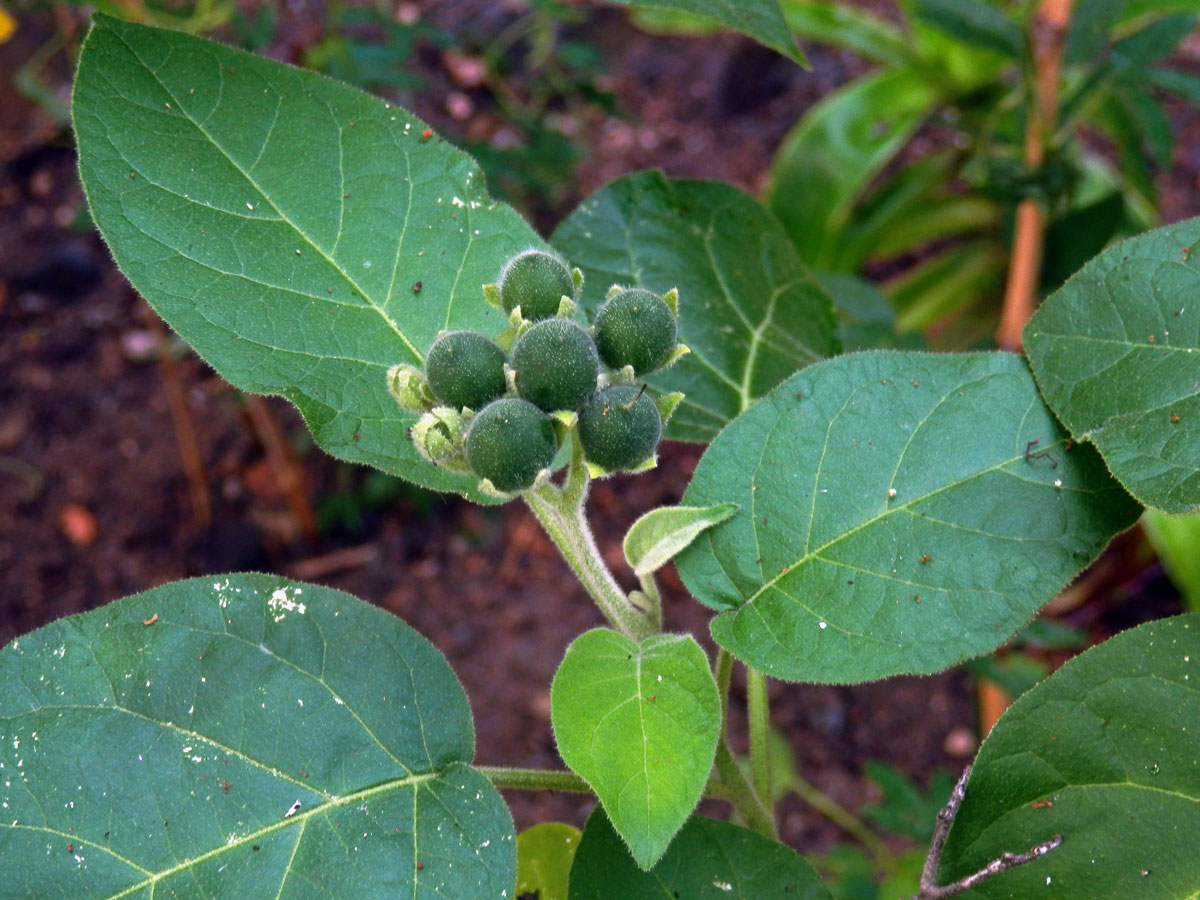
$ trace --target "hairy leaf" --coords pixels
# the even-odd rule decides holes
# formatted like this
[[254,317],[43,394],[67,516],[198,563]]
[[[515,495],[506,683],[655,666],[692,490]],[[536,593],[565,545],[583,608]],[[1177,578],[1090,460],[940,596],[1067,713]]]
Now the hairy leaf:
[[387,390],[386,372],[393,363],[419,364],[440,328],[472,328],[495,334],[506,326],[501,313],[484,303],[481,291],[511,255],[539,240],[515,211],[488,198],[477,166],[404,110],[317,75],[182,34],[96,16],[81,55],[73,105],[82,179],[95,220],[123,273],[177,332],[228,381],[246,391],[282,395],[298,406],[321,448],[342,459],[366,463],[425,486],[473,495],[475,479],[447,472],[420,459],[405,433],[416,417],[400,409]]
[[670,179],[659,172],[642,172],[616,180],[582,203],[552,236],[554,246],[587,274],[581,303],[593,315],[611,284],[642,286],[660,293],[679,288],[679,338],[692,352],[675,365],[647,380],[663,392],[682,391],[686,396],[666,428],[669,439],[709,441],[723,425],[798,368],[838,351],[831,300],[802,263],[777,221],[749,196],[725,183]]
[[556,822],[542,822],[521,832],[517,837],[517,875],[516,898],[532,895],[537,900],[568,900],[569,873],[581,836],[580,830],[572,826]]
[[941,883],[963,877],[1005,852],[1019,852],[1061,833],[1065,841],[1045,857],[985,882],[964,897],[1015,900],[1047,895],[1059,900],[1093,900],[1098,897],[1192,900],[1200,883],[1200,854],[1196,854],[1196,836],[1200,831],[1200,768],[1196,763],[1197,736],[1200,732],[1200,614],[1155,622],[1127,631],[1067,663],[1054,675],[1019,699],[1001,718],[981,748],[944,851]]
[[1024,329],[1024,341],[1030,364],[1049,405],[1078,440],[1094,443],[1116,478],[1142,503],[1174,514],[1200,510],[1200,305],[1195,301],[1200,287],[1200,263],[1191,249],[1200,241],[1200,218],[1160,228],[1115,245],[1089,263],[1043,304]]
[[442,655],[399,619],[341,592],[266,575],[244,574],[194,579],[170,584],[46,626],[0,649],[0,885],[0,898],[152,898],[342,897],[503,898],[511,893],[515,871],[512,821],[501,799],[485,778],[471,768],[473,732],[467,699]]
[[894,674],[934,672],[1001,645],[1103,548],[1113,534],[1131,525],[1140,511],[1087,447],[1066,448],[1066,436],[1042,402],[1023,360],[1011,354],[925,354],[908,351],[849,354],[800,371],[727,427],[707,449],[682,500],[688,504],[739,503],[737,515],[701,535],[675,562],[691,594],[720,613],[711,625],[716,640],[744,661],[778,678],[835,683],[862,681]]
[[721,701],[704,652],[690,635],[656,635],[638,644],[609,629],[593,629],[573,641],[552,683],[551,709],[554,732],[562,759],[594,789],[639,866],[646,869],[656,863],[698,802],[712,768],[721,719]]
[[648,574],[663,566],[705,530],[731,517],[738,507],[732,504],[723,504],[713,507],[701,508],[678,506],[656,508],[646,513],[633,524],[624,538],[623,547],[626,560],[638,575]]
[[597,807],[589,818],[570,875],[570,900],[662,900],[666,898],[686,898],[690,900],[830,900],[829,891],[810,865],[789,848],[744,828],[698,816],[690,818],[661,860],[649,871],[640,870],[621,842],[601,808]]

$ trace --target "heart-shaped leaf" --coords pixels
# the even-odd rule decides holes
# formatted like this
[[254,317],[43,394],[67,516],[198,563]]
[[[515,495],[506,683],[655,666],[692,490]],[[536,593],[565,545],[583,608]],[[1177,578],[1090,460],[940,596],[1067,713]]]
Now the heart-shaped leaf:
[[587,274],[580,302],[593,315],[612,284],[638,285],[660,293],[679,288],[679,338],[692,352],[670,368],[647,379],[663,393],[679,391],[687,395],[667,426],[668,438],[708,442],[724,424],[797,369],[834,353],[838,349],[832,301],[808,271],[777,220],[748,195],[724,183],[693,180],[674,180],[652,170],[620,178],[581,203],[553,235],[554,246]]
[[1200,733],[1200,614],[1154,622],[1122,633],[1072,660],[1042,684],[1025,694],[1004,714],[982,746],[945,847],[941,884],[963,877],[1007,851],[1021,851],[1061,833],[1064,842],[1043,859],[1005,873],[976,887],[969,896],[1010,900],[1047,896],[1060,900],[1092,900],[1101,896],[1131,900],[1193,900],[1200,882],[1200,854],[1196,853],[1200,822],[1200,768],[1197,764],[1197,737]]
[[778,678],[836,683],[870,680],[895,674],[933,672],[1001,645],[1104,547],[1112,535],[1131,525],[1140,511],[1087,446],[1066,447],[1066,435],[1043,404],[1023,360],[1011,354],[932,354],[890,351],[847,355],[811,366],[792,377],[728,426],[706,451],[682,500],[688,504],[738,503],[738,514],[703,534],[675,559],[684,583],[698,600],[722,612],[711,624],[716,640],[744,661]]
[[829,891],[810,865],[789,848],[742,827],[698,816],[691,817],[672,843],[665,856],[650,871],[642,871],[627,852],[601,808],[597,807],[589,818],[571,870],[570,900],[661,900],[665,898],[686,898],[690,900],[830,900]]
[[807,61],[789,28],[777,0],[739,0],[735,4],[724,0],[613,0],[620,4],[642,7],[678,10],[698,15],[740,32],[803,65],[807,65]]
[[1200,302],[1200,218],[1145,233],[1111,247],[1089,263],[1043,304],[1027,325],[1023,336],[1030,364],[1049,405],[1077,439],[1094,443],[1117,479],[1144,504],[1175,514],[1200,510]]
[[551,715],[555,735],[563,761],[591,785],[640,866],[647,869],[656,862],[699,801],[713,765],[721,718],[721,701],[704,652],[691,636],[655,635],[638,644],[609,629],[593,629],[572,642],[554,678],[551,693]]
[[630,528],[622,542],[626,561],[638,576],[651,573],[664,565],[705,530],[727,519],[738,510],[735,504],[721,504],[716,506],[702,508],[681,506],[661,507],[645,513]]
[[544,822],[523,831],[517,836],[517,898],[532,896],[538,900],[568,900],[569,873],[581,836],[580,830],[572,826],[556,822]]
[[112,898],[384,897],[499,898],[510,896],[516,869],[511,817],[490,782],[472,768],[473,732],[467,699],[441,653],[401,621],[344,593],[263,574],[194,579],[167,585],[46,626],[0,649],[0,898]]
[[73,106],[82,178],[94,218],[123,273],[174,329],[229,382],[247,391],[283,395],[298,406],[321,448],[339,458],[369,464],[422,485],[485,499],[474,490],[477,479],[448,472],[419,458],[406,433],[416,417],[402,410],[388,392],[385,373],[395,363],[419,364],[440,329],[470,328],[496,334],[505,328],[504,316],[484,301],[480,286],[494,280],[507,257],[540,241],[514,210],[487,197],[482,175],[471,159],[428,132],[426,125],[399,108],[318,75],[185,35],[96,16],[81,55]]

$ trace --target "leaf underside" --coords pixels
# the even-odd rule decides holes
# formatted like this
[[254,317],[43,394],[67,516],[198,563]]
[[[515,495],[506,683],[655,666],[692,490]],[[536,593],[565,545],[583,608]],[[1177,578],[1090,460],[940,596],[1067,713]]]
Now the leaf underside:
[[541,242],[514,210],[487,197],[482,174],[471,159],[427,131],[424,123],[397,107],[328,78],[186,35],[96,16],[82,50],[73,103],[81,175],[94,219],[123,273],[169,324],[230,383],[249,392],[283,395],[298,407],[320,446],[335,457],[367,464],[433,489],[459,491],[481,501],[472,478],[438,469],[418,457],[406,434],[416,417],[400,409],[387,390],[386,371],[394,363],[418,364],[441,328],[473,328],[494,334],[506,327],[501,313],[484,303],[480,286],[494,280],[508,256]]
[[466,696],[442,655],[401,621],[344,593],[265,575],[247,574],[194,579],[170,584],[46,626],[0,649],[0,897],[4,900],[154,898],[337,897],[502,898],[511,894],[516,865],[511,816],[491,784],[471,767],[473,733]]
[[1032,369],[1048,403],[1076,438],[1094,443],[1115,477],[1142,503],[1175,514],[1200,510],[1200,303],[1200,261],[1192,248],[1200,249],[1200,218],[1157,229],[1110,247],[1089,263],[1043,304],[1025,328],[1024,343]]
[[1200,855],[1196,852],[1200,823],[1200,768],[1197,764],[1197,736],[1200,732],[1200,614],[1154,622],[1120,634],[1071,661],[1016,702],[1000,719],[981,749],[944,850],[942,884],[964,876],[1007,851],[1018,852],[1061,833],[1064,843],[1044,858],[983,883],[963,897],[1015,900],[1047,895],[1059,900],[1093,900],[1098,897],[1168,900],[1193,900],[1200,882]]
[[1066,435],[1043,404],[1023,360],[1010,354],[932,354],[890,351],[844,355],[800,371],[728,426],[707,450],[682,501],[687,504],[738,503],[739,513],[701,536],[675,560],[682,578],[696,599],[721,612],[711,623],[715,639],[740,658],[778,678],[833,683],[864,681],[896,674],[933,672],[1000,646],[1102,549],[1113,535],[1132,524],[1140,511],[1088,446],[1066,447]]
[[672,179],[651,170],[620,178],[582,202],[554,234],[552,244],[587,275],[580,303],[592,317],[612,284],[641,286],[660,293],[679,288],[679,338],[692,352],[670,368],[647,378],[650,385],[665,393],[680,391],[686,396],[666,427],[668,439],[708,442],[731,419],[799,368],[836,353],[838,347],[832,300],[803,264],[777,220],[749,196],[726,183]]

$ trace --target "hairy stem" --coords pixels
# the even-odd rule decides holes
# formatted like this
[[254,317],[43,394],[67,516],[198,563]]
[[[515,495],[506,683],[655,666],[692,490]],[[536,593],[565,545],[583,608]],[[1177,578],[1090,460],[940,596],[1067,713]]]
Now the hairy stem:
[[653,616],[636,608],[617,583],[602,558],[585,515],[585,506],[589,483],[577,435],[573,431],[570,463],[564,484],[560,487],[552,483],[547,483],[524,494],[524,499],[583,586],[611,625],[625,636],[638,642],[659,631]]
[[747,665],[747,698],[749,729],[749,748],[754,789],[763,802],[769,804],[771,799],[771,772],[769,738],[769,703],[765,673]]
[[[579,776],[568,770],[539,769],[515,767],[476,765],[476,769],[491,781],[494,786],[499,789],[534,790],[548,790],[571,793],[594,794],[592,788]],[[709,779],[703,794],[705,799],[730,800],[729,792],[714,774]]]
[[727,797],[749,827],[772,840],[779,840],[773,817],[768,807],[758,795],[743,773],[727,743],[723,740],[718,743],[716,754],[716,768],[722,784],[727,792]]

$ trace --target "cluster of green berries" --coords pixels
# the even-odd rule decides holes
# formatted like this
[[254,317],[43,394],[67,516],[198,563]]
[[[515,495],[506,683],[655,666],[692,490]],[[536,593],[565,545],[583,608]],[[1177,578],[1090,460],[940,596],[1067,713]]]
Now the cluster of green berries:
[[389,370],[389,388],[404,407],[423,414],[410,433],[419,452],[433,463],[479,476],[482,489],[505,496],[524,491],[549,474],[554,458],[574,427],[592,476],[652,467],[664,422],[682,395],[652,398],[637,379],[673,363],[688,350],[677,341],[677,292],[662,296],[641,288],[612,287],[589,329],[574,319],[582,275],[554,255],[531,249],[508,260],[496,283],[483,288],[485,298],[508,315],[509,328],[496,338],[474,331],[442,331],[426,353],[424,370],[402,364]]

